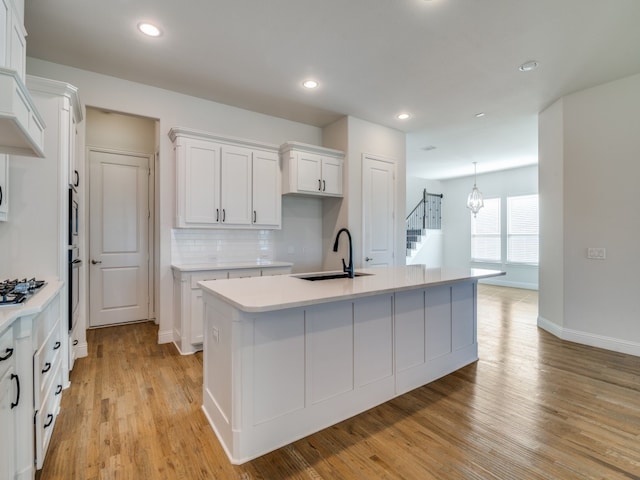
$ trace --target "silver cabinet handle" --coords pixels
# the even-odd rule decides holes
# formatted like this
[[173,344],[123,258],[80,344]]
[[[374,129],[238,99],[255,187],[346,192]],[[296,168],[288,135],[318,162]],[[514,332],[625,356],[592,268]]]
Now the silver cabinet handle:
[[97,261],[92,259],[91,262],[93,265],[100,264],[103,262],[101,261]]

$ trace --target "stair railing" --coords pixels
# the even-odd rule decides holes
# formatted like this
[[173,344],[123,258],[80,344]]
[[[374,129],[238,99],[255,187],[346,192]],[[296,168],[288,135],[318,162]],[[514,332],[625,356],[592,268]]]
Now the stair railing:
[[441,204],[442,194],[435,194],[429,193],[424,188],[422,197],[418,203],[406,219],[406,230],[441,229]]

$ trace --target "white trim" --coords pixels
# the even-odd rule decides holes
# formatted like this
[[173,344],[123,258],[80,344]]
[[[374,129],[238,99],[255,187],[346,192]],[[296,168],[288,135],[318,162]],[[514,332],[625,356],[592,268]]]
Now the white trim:
[[628,341],[616,338],[564,328],[538,315],[537,323],[540,328],[563,340],[622,353],[640,357],[640,343]]
[[73,346],[74,355],[74,359],[87,357],[88,355],[88,344],[85,340],[85,342],[79,342],[77,345]]
[[172,329],[167,331],[159,331],[158,334],[158,344],[172,343],[174,341]]
[[538,290],[538,284],[534,283],[524,282],[518,282],[506,280],[502,278],[496,278],[492,279],[481,280],[481,283],[507,287],[524,289],[533,290]]

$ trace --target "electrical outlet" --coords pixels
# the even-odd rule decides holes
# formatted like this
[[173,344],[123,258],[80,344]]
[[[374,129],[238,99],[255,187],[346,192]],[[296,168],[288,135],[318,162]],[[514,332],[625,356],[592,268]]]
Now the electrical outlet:
[[606,249],[602,247],[589,247],[587,250],[587,258],[589,259],[604,260],[606,257]]

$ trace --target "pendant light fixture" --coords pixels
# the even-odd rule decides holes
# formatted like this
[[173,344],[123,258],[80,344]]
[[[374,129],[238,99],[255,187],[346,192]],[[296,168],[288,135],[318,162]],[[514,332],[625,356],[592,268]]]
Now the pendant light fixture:
[[471,210],[475,218],[478,212],[484,205],[482,193],[478,189],[476,185],[477,175],[477,168],[476,166],[477,162],[473,162],[474,166],[474,184],[472,190],[468,196],[467,203],[467,208]]

